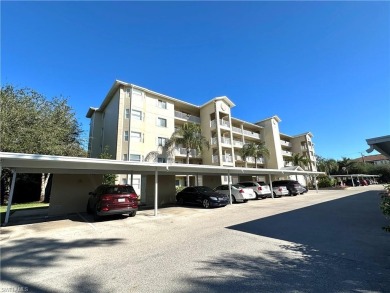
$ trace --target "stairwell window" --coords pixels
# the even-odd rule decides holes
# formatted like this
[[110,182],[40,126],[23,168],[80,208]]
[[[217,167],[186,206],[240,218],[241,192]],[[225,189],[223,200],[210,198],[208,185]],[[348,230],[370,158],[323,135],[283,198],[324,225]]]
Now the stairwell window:
[[142,111],[134,110],[132,110],[131,116],[132,114],[132,119],[137,120],[142,120]]
[[131,135],[131,141],[136,142],[142,142],[142,136],[140,132],[133,132],[132,130]]
[[125,119],[129,119],[130,115],[130,110],[129,109],[125,109]]
[[167,102],[166,101],[158,100],[158,107],[163,109],[167,109]]
[[124,140],[127,141],[129,140],[129,131],[124,131]]
[[158,118],[157,122],[157,126],[163,127],[167,127],[167,120],[163,118]]
[[136,162],[140,162],[141,160],[141,155],[134,154],[130,154],[130,161]]

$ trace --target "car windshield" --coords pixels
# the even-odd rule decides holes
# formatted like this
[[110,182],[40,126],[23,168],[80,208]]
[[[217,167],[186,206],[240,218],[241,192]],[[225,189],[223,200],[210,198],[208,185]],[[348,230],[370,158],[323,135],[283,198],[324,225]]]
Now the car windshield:
[[135,193],[135,192],[132,186],[108,186],[106,190],[106,193],[113,194],[124,194]]
[[239,184],[234,184],[231,186],[238,189],[243,188],[247,188],[243,185]]
[[214,192],[214,190],[209,187],[205,186],[198,186],[197,189],[199,192]]

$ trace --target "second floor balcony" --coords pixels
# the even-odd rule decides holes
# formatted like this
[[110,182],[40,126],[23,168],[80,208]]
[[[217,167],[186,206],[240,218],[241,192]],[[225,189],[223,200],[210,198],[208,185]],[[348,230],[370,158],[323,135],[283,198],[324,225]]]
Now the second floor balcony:
[[[175,156],[187,156],[187,150],[186,148],[176,147],[175,150]],[[200,157],[200,153],[195,149],[191,149],[189,155],[190,157],[195,158]]]

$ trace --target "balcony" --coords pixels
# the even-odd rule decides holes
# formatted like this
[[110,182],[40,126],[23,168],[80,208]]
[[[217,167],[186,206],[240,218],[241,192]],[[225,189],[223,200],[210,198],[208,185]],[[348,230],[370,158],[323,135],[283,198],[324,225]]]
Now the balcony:
[[199,125],[200,121],[200,117],[195,116],[185,113],[179,111],[175,111],[175,118],[183,119],[184,120],[188,122],[198,123]]
[[284,151],[283,149],[282,154],[284,156],[292,156],[292,152],[288,151]]
[[[175,150],[175,156],[187,156],[187,149],[185,148],[176,147]],[[200,155],[197,151],[196,149],[191,149],[190,154],[189,152],[189,157],[196,158],[194,157],[199,157]]]
[[[219,119],[219,125],[226,128],[230,128],[230,124],[229,122],[225,120]],[[210,120],[210,126],[211,128],[215,128],[216,126],[216,120],[212,120],[211,122]]]
[[231,139],[230,138],[222,137],[221,138],[221,143],[224,144],[231,145]]
[[210,140],[210,145],[216,145],[218,142],[218,138],[216,137],[212,137]]
[[222,161],[224,162],[231,163],[233,162],[233,159],[231,155],[223,155],[222,157]]
[[243,134],[249,136],[257,138],[261,139],[260,138],[260,134],[256,132],[245,130],[243,130]]
[[234,140],[233,141],[233,146],[236,147],[242,148],[242,147],[244,144],[242,141]]
[[232,131],[238,133],[242,134],[242,129],[237,127],[234,127],[233,125],[232,130]]
[[212,163],[216,164],[219,163],[219,156],[217,155],[213,155],[212,158]]
[[291,147],[292,146],[291,142],[287,141],[281,140],[281,145],[284,146]]

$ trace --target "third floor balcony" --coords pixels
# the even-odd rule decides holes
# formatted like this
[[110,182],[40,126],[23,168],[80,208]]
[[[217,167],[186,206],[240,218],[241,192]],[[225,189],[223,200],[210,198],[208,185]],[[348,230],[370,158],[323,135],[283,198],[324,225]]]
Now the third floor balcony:
[[183,112],[177,111],[175,111],[175,118],[179,118],[189,122],[200,123],[200,117],[194,116]]

